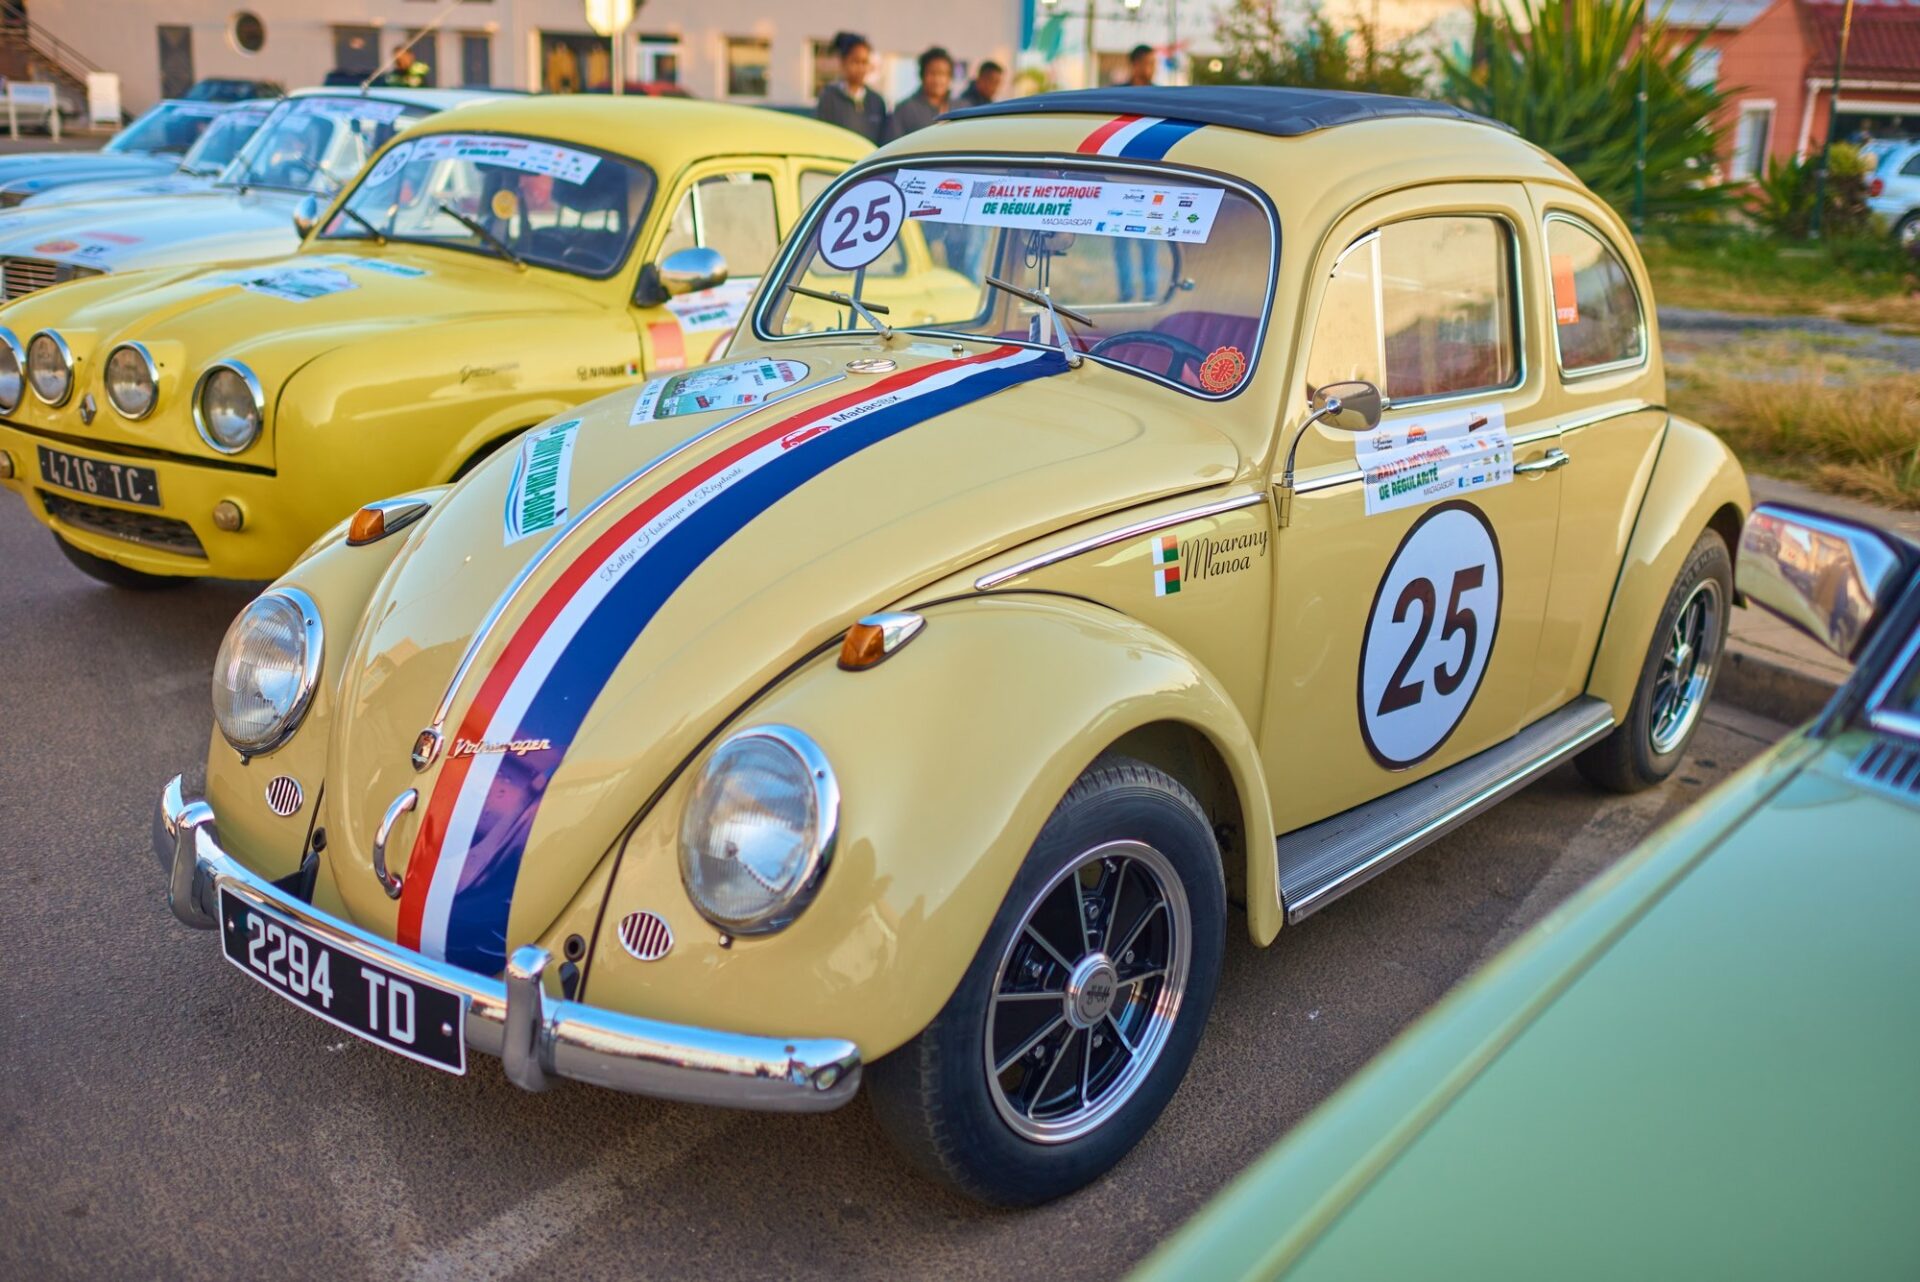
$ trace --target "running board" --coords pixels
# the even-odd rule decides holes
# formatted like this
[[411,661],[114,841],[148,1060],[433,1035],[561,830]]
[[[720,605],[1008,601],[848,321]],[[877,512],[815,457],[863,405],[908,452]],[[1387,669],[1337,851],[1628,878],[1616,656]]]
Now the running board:
[[1277,842],[1278,880],[1288,923],[1297,923],[1541,776],[1609,732],[1615,724],[1607,702],[1581,696],[1506,741],[1406,787],[1281,837]]

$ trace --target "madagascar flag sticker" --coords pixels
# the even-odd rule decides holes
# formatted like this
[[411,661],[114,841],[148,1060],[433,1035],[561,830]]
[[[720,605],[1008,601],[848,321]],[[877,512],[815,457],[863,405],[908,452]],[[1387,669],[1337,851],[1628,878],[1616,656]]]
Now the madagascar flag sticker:
[[1172,535],[1163,535],[1150,540],[1150,557],[1153,567],[1154,594],[1159,597],[1177,594],[1181,587],[1180,549],[1177,538]]

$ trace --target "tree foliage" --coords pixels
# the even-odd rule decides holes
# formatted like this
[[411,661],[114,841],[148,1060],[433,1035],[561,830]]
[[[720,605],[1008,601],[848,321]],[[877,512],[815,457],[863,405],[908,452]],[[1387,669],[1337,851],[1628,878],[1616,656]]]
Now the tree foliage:
[[1311,0],[1303,15],[1272,0],[1235,0],[1217,19],[1216,36],[1222,46],[1221,68],[1215,72],[1204,59],[1195,63],[1194,81],[1203,84],[1260,84],[1424,96],[1428,89],[1421,71],[1422,54],[1405,41],[1380,47],[1375,27],[1364,19],[1357,19],[1350,31],[1338,29],[1317,0]]
[[[1801,240],[1809,235],[1818,187],[1819,152],[1804,159],[1770,160],[1748,200],[1748,211],[1756,223],[1778,236]],[[1873,162],[1852,145],[1837,142],[1832,146],[1822,225],[1823,235],[1837,238],[1867,236],[1875,230],[1875,217],[1867,203],[1868,189],[1874,168]]]
[[1458,105],[1506,124],[1562,161],[1596,192],[1623,213],[1631,213],[1635,191],[1637,99],[1644,64],[1648,91],[1645,166],[1645,209],[1649,218],[1683,217],[1726,209],[1736,197],[1733,189],[1717,182],[1714,171],[1723,131],[1717,122],[1724,95],[1713,84],[1689,85],[1686,74],[1707,33],[1685,36],[1669,31],[1662,16],[1647,16],[1644,0],[1474,0],[1474,40],[1466,53],[1439,56],[1442,93]]

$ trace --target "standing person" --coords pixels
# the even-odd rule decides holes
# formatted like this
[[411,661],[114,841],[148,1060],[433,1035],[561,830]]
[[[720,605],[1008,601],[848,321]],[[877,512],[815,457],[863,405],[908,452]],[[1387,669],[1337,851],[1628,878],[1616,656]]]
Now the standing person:
[[955,105],[959,107],[969,107],[985,105],[995,101],[1003,84],[1004,68],[996,61],[988,60],[983,62],[974,78],[959,97]]
[[381,79],[381,83],[386,86],[415,88],[424,87],[431,70],[430,66],[416,56],[411,44],[400,47],[394,55],[391,69]]
[[[1156,301],[1159,295],[1159,242],[1116,236],[1112,241],[1119,297],[1123,301],[1133,300]],[[1150,86],[1154,83],[1155,56],[1151,45],[1136,45],[1129,53],[1127,86],[1132,87]],[[1141,291],[1135,294],[1136,278]]]
[[888,120],[887,106],[878,95],[868,90],[866,83],[872,64],[872,46],[865,37],[854,33],[843,32],[836,35],[833,45],[840,62],[841,78],[822,88],[815,113],[820,120],[851,130],[878,144],[885,138]]
[[918,65],[921,79],[918,91],[896,105],[891,116],[886,136],[889,141],[930,125],[951,107],[949,98],[953,76],[953,61],[947,50],[939,46],[932,46],[919,56]]
[[1131,49],[1128,55],[1128,77],[1125,83],[1131,87],[1146,86],[1154,84],[1156,58],[1152,46],[1141,44]]

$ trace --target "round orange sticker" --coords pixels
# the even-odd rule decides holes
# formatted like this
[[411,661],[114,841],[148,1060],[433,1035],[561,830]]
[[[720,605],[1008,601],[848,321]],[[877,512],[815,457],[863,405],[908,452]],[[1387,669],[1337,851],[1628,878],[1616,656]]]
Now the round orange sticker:
[[46,253],[63,253],[70,252],[79,248],[78,243],[70,240],[55,240],[38,244],[33,247],[35,252]]
[[1210,352],[1200,366],[1199,379],[1203,389],[1212,392],[1226,392],[1237,386],[1247,369],[1247,358],[1237,347],[1221,346]]
[[503,221],[511,220],[518,212],[519,204],[517,195],[513,190],[501,189],[494,193],[490,201],[490,208],[496,218]]

